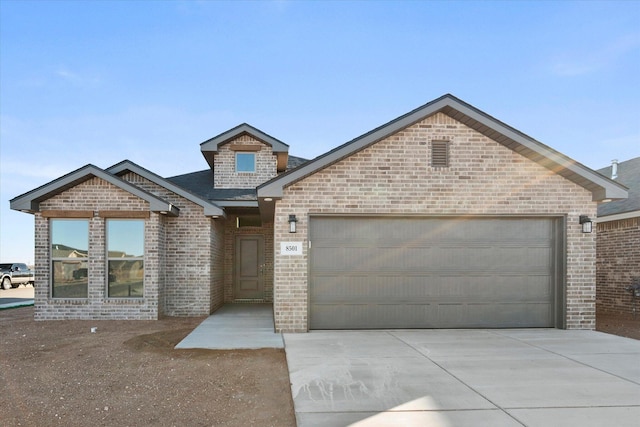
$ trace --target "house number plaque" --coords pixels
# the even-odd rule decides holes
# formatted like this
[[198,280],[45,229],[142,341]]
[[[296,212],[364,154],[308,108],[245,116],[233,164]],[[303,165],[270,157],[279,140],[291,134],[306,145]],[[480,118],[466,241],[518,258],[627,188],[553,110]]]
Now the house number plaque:
[[280,250],[281,255],[301,255],[303,254],[302,247],[302,242],[281,242],[281,252]]

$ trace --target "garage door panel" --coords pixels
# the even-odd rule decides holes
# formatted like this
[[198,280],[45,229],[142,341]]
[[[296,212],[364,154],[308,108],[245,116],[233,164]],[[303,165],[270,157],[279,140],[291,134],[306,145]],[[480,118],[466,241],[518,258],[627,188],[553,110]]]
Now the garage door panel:
[[436,255],[434,248],[426,247],[408,247],[403,250],[405,256],[401,257],[403,269],[407,271],[414,272],[422,272],[424,268],[424,259],[433,259]]
[[[497,306],[492,304],[468,304],[458,303],[436,304],[382,304],[376,305],[356,303],[336,305],[316,305],[310,314],[325,320],[315,329],[341,329],[345,323],[354,329],[399,328],[441,328],[444,321],[448,328],[497,328],[504,327],[505,322],[511,323],[513,327],[545,327],[537,323],[539,318],[543,318],[548,315],[547,306],[525,307],[519,304],[505,304]],[[523,316],[523,309],[526,309],[527,315]]]
[[482,286],[476,293],[481,295],[485,295],[490,292],[496,295],[497,300],[510,300],[508,301],[519,300],[525,302],[536,302],[543,301],[548,302],[551,296],[550,281],[550,277],[547,275],[538,276],[534,275],[521,276],[509,275],[507,276],[492,276],[486,280],[478,280]]
[[331,303],[338,304],[345,302],[385,303],[391,300],[406,303],[453,302],[470,299],[480,302],[494,302],[499,303],[519,300],[521,304],[548,302],[551,295],[548,276],[475,276],[472,281],[466,276],[416,276],[400,278],[393,276],[317,276],[310,293],[311,300],[317,303]]
[[314,247],[313,251],[315,256],[314,265],[314,269],[317,271],[340,271],[345,269],[345,265],[343,262],[343,249],[338,247]]
[[411,277],[400,280],[394,276],[317,276],[310,293],[310,299],[317,303],[331,303],[338,304],[345,302],[387,303],[391,300],[400,301],[407,303],[422,301],[435,296],[436,289],[425,285],[429,280],[423,277]]
[[526,304],[505,303],[501,304],[469,304],[463,309],[466,314],[465,324],[470,326],[461,325],[457,327],[476,327],[497,328],[504,327],[504,323],[508,323],[510,327],[546,327],[545,319],[550,315],[549,311],[548,304]]
[[310,316],[324,319],[315,329],[342,329],[344,324],[352,325],[352,329],[402,328],[419,328],[426,324],[436,324],[437,308],[429,304],[374,304],[352,304],[329,305],[319,304],[311,308]]
[[310,329],[360,328],[477,327],[553,327],[555,261],[554,220],[547,218],[483,218],[467,219],[419,218],[319,218],[311,219],[310,284]]

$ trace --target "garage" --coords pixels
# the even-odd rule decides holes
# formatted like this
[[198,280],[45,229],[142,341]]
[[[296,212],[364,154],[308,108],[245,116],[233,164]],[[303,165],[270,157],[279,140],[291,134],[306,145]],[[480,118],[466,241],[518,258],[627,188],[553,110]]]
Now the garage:
[[424,217],[310,216],[309,329],[445,328],[561,327],[563,300],[563,217]]

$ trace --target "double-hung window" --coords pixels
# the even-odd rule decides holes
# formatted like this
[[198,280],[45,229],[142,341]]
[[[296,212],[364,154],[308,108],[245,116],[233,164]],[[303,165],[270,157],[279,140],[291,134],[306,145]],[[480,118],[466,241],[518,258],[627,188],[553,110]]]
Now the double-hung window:
[[50,219],[51,245],[51,262],[52,298],[88,298],[88,267],[89,219]]
[[106,219],[107,232],[108,298],[143,298],[144,286],[144,220]]

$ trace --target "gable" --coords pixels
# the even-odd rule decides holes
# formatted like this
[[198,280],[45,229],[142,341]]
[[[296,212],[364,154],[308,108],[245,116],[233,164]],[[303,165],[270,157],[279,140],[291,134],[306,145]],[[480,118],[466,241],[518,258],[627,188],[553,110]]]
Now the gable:
[[247,136],[251,138],[257,143],[265,144],[271,148],[271,152],[277,157],[277,172],[286,171],[288,159],[288,150],[289,146],[281,141],[245,123],[238,126],[201,143],[201,151],[211,168],[214,168],[214,161],[215,155],[219,152],[221,147],[241,138]]
[[628,197],[626,189],[622,186],[524,134],[512,128],[470,105],[450,95],[445,95],[357,138],[305,164],[258,187],[258,196],[262,206],[267,210],[270,206],[264,204],[265,199],[281,198],[285,187],[290,185],[405,129],[437,113],[441,113],[513,151],[537,163],[552,172],[579,185],[592,193],[592,199],[597,202],[606,199],[620,199]]
[[149,211],[149,203],[143,199],[138,197],[123,189],[98,177],[92,177],[85,181],[54,195],[47,199],[40,202],[40,211],[44,216],[48,216],[48,211],[74,211],[78,210],[99,211],[99,212],[108,211],[112,212],[116,210],[116,206],[126,206],[127,212],[138,211]]
[[[286,205],[301,209],[312,204],[314,212],[334,213],[337,206],[342,214],[358,214],[364,212],[383,212],[387,214],[425,213],[438,214],[511,214],[535,211],[551,213],[555,208],[564,213],[592,203],[589,191],[534,162],[442,113],[437,113],[413,125],[396,133],[284,188]],[[447,141],[450,159],[448,167],[433,166],[431,160],[433,144],[442,141]]]
[[226,142],[218,147],[218,151],[213,160],[213,187],[219,189],[253,189],[262,183],[271,179],[277,175],[277,158],[272,151],[272,147],[248,134],[243,134]]
[[10,201],[10,208],[14,210],[18,210],[31,213],[39,212],[41,203],[94,178],[98,178],[103,181],[127,193],[148,203],[148,209],[153,212],[162,212],[176,217],[180,211],[170,203],[156,196],[133,185],[122,179],[91,164],[89,164],[72,172],[22,195],[18,196]]

